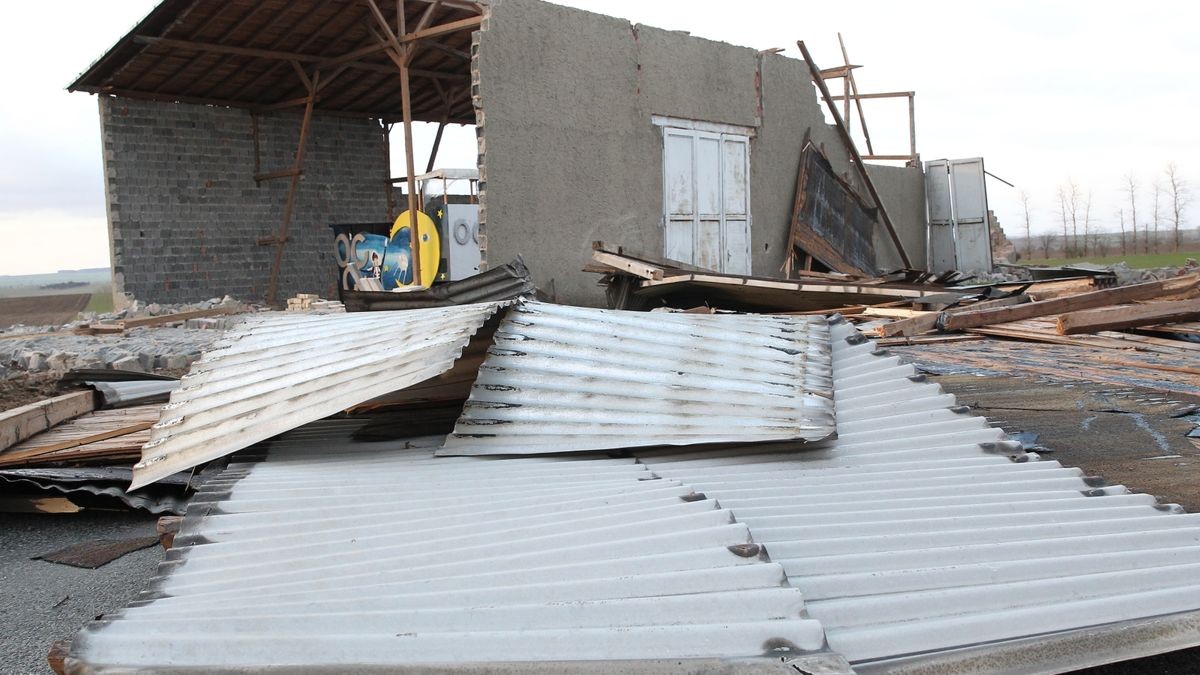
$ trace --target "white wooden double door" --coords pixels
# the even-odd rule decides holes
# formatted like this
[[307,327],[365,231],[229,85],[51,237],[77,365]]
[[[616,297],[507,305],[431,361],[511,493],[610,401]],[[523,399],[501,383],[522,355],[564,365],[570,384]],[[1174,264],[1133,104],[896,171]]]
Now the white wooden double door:
[[750,244],[749,137],[742,135],[680,128],[664,127],[664,257],[723,273],[749,275],[751,271]]

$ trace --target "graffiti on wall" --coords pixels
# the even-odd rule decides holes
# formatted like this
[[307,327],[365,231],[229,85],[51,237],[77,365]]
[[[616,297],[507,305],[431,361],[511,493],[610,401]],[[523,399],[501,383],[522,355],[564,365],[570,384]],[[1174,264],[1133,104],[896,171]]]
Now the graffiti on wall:
[[[387,291],[414,285],[412,241],[408,211],[404,211],[396,220],[387,236],[371,233],[339,233],[335,238],[335,258],[341,271],[341,282],[343,290],[380,289]],[[434,221],[426,214],[418,212],[417,229],[419,242],[421,287],[429,287],[437,275],[440,259],[440,242]],[[364,284],[363,279],[375,280]]]

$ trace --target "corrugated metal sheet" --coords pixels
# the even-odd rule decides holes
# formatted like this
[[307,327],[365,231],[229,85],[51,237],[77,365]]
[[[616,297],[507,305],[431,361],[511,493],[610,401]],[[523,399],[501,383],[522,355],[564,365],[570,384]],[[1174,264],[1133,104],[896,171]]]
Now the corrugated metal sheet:
[[477,329],[505,303],[482,304],[408,311],[324,315],[277,313],[252,315],[230,331],[197,361],[171,396],[134,472],[133,488],[249,446],[257,442],[370,399],[422,381],[449,369]]
[[180,386],[180,382],[176,380],[161,380],[102,381],[87,381],[86,384],[100,393],[103,398],[103,406],[109,408],[118,408],[139,405],[168,400],[170,393]]
[[799,454],[644,453],[640,460],[662,477],[686,482],[732,510],[804,593],[810,614],[823,622],[831,646],[861,671],[942,667],[945,672],[1054,672],[1200,644],[1200,576],[1200,517],[1127,490],[1024,452],[981,418],[973,416],[896,357],[880,355],[845,324],[833,328],[833,351],[839,434],[821,449]]
[[81,672],[112,667],[249,669],[260,666],[391,670],[510,666],[510,671],[614,667],[712,670],[730,663],[692,661],[760,656],[749,669],[783,665],[778,656],[828,660],[821,635],[860,672],[1056,672],[1200,644],[1200,517],[1027,453],[898,359],[878,352],[845,324],[831,330],[839,436],[798,453],[764,452],[761,448],[640,450],[633,459],[566,456],[434,458],[432,438],[402,444],[344,444],[320,431],[352,422],[322,422],[273,441],[266,462],[234,466],[192,505],[182,533],[153,590],[120,614],[90,627],[72,647]]
[[455,428],[438,455],[512,455],[670,445],[810,441],[826,438],[835,431],[827,324],[822,318],[678,313],[645,313],[572,307],[524,301],[503,320]]
[[519,673],[538,663],[555,663],[551,671],[592,661],[685,659],[663,664],[676,670],[712,670],[691,659],[751,659],[747,671],[795,672],[783,660],[800,659],[839,672],[840,659],[826,653],[820,624],[804,616],[802,594],[787,585],[781,566],[767,561],[732,514],[678,481],[661,480],[632,459],[530,458],[433,458],[436,437],[397,443],[349,443],[347,426],[329,421],[316,423],[337,433],[316,433],[306,427],[270,443],[269,455],[260,463],[231,465],[224,476],[207,483],[195,500],[152,588],[130,607],[93,625],[76,638],[71,652],[79,673],[114,668],[244,669],[301,666],[316,670],[415,669],[522,662]]
[[406,310],[508,300],[535,293],[536,286],[524,261],[519,256],[514,261],[461,280],[436,285],[430,288],[400,293],[344,290],[338,292],[348,312]]

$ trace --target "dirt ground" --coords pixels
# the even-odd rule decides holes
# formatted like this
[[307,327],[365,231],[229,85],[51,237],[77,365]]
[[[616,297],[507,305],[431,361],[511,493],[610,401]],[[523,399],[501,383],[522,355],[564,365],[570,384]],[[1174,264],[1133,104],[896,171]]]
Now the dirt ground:
[[6,379],[0,380],[0,412],[63,394],[70,390],[59,390],[56,385],[60,376],[49,373],[27,373]]
[[967,406],[1028,445],[1046,459],[1052,459],[1136,491],[1155,495],[1164,503],[1178,503],[1191,512],[1200,512],[1200,439],[1187,439],[1200,411],[1200,399],[1178,395],[1166,395],[1138,389],[1122,389],[1096,384],[1063,384],[1021,377],[984,377],[968,375],[950,375],[932,377]]
[[85,294],[68,294],[5,298],[0,298],[0,330],[18,324],[30,326],[60,325],[71,321],[80,312],[86,309],[92,297],[91,293]]

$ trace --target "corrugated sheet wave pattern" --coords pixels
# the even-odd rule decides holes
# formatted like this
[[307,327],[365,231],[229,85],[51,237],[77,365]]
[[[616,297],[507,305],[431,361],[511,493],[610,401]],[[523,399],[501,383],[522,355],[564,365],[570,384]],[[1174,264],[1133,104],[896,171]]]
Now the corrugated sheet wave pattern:
[[[806,596],[809,614],[823,622],[831,646],[858,668],[885,667],[890,659],[1200,609],[1200,514],[1184,514],[1180,508],[1083,475],[1082,471],[1026,454],[982,418],[970,415],[936,384],[927,383],[897,357],[879,355],[845,323],[832,330],[839,437],[819,451],[788,454],[701,453],[645,456],[641,459],[658,475],[690,484],[733,511]],[[1104,655],[1100,661],[1141,655],[1134,644]],[[1068,663],[1082,664],[1092,655],[1076,653]]]
[[194,501],[152,591],[128,608],[79,635],[72,656],[100,671],[106,666],[249,668],[268,665],[343,668],[361,666],[625,659],[689,659],[753,657],[760,667],[781,666],[780,657],[822,650],[825,641],[819,623],[804,616],[801,592],[788,586],[781,566],[760,556],[747,527],[679,481],[660,480],[633,459],[533,458],[432,458],[437,439],[399,443],[349,443],[304,427],[274,442],[262,463],[231,465],[225,475],[208,483]]
[[259,314],[248,318],[220,340],[196,362],[171,397],[134,471],[133,488],[247,447],[255,443],[375,397],[415,384],[448,370],[479,327],[505,303],[486,303],[454,307],[401,311],[319,315],[292,313]]
[[438,455],[530,454],[669,445],[821,440],[831,435],[835,427],[827,322],[823,318],[689,313],[645,313],[572,307],[524,301],[504,319],[454,431]]

